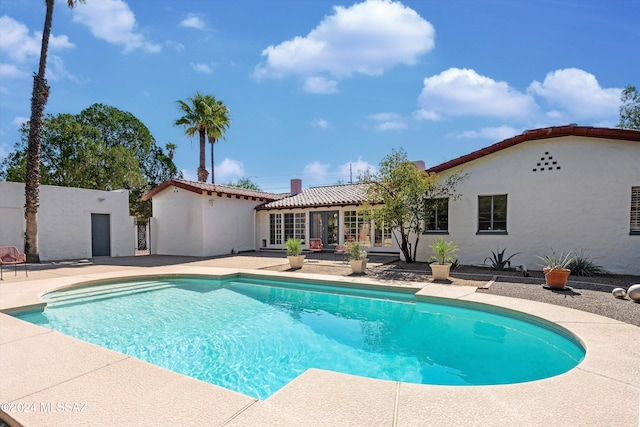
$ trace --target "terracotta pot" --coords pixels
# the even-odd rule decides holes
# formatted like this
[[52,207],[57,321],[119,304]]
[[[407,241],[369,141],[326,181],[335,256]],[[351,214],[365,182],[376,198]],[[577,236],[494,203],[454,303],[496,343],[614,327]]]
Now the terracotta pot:
[[447,280],[449,276],[450,270],[452,264],[450,263],[441,264],[435,263],[431,263],[430,266],[432,271],[432,275],[434,280]]
[[544,268],[543,270],[545,277],[546,283],[550,288],[559,289],[564,289],[569,276],[572,270],[568,269],[554,269]]
[[290,268],[293,269],[298,269],[302,268],[304,263],[305,255],[302,255],[298,256],[287,256],[288,259],[290,264]]

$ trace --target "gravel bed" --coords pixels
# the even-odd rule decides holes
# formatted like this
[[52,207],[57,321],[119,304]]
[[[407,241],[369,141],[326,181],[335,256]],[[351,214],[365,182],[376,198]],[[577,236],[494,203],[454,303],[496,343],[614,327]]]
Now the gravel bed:
[[[461,266],[451,272],[450,280],[438,283],[478,287],[477,292],[486,293],[559,305],[608,317],[640,327],[640,304],[633,301],[628,298],[620,299],[613,297],[611,291],[617,287],[628,289],[631,285],[640,283],[640,276],[618,275],[610,275],[591,277],[570,276],[567,286],[572,289],[563,291],[549,290],[544,288],[544,275],[539,271],[528,272],[527,278],[519,271],[512,270],[496,271],[483,267]],[[384,281],[400,282],[404,281],[423,282],[433,282],[427,263],[413,263],[409,264],[395,260],[367,268],[366,276]],[[353,275],[348,264],[306,263],[302,269],[291,271],[287,264],[267,268],[271,270],[347,276]]]

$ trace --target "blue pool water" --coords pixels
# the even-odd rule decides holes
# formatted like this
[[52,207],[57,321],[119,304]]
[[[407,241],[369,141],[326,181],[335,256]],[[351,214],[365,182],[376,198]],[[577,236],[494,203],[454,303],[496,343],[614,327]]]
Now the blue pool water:
[[414,383],[450,385],[481,385],[525,382],[557,375],[572,369],[583,359],[585,351],[566,331],[538,322],[485,310],[472,309],[451,303],[416,302],[413,296],[388,292],[351,290],[250,278],[220,280],[184,277],[158,280],[134,281],[61,291],[47,295],[48,304],[43,312],[19,314],[19,318],[140,359],[186,375],[263,400],[309,368],[313,367],[375,378]]

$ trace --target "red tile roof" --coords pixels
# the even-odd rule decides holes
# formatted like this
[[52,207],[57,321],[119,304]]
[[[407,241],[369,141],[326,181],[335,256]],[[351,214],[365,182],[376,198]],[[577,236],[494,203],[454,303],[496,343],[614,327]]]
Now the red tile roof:
[[167,188],[172,186],[196,193],[197,194],[220,195],[224,194],[230,196],[235,196],[239,198],[262,201],[267,202],[284,198],[290,195],[287,193],[271,193],[252,190],[236,187],[177,179],[166,181],[143,196],[141,200],[149,200],[155,195]]
[[526,131],[521,134],[441,164],[426,169],[427,172],[433,172],[438,173],[477,159],[515,145],[528,141],[569,136],[579,136],[597,138],[636,141],[640,141],[640,131],[636,130],[616,128],[602,128],[585,126],[569,125],[564,126],[552,127],[530,130]]
[[312,187],[304,190],[298,194],[275,201],[256,207],[257,210],[289,209],[293,208],[346,206],[351,205],[361,205],[365,198],[365,184],[345,184],[339,185]]

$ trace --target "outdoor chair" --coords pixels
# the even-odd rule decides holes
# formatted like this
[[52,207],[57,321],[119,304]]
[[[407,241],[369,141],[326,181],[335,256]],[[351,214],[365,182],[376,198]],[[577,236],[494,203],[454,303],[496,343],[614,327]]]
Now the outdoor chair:
[[322,256],[323,246],[322,240],[319,238],[312,238],[310,239],[309,240],[309,251],[312,253],[318,253],[318,261],[320,261]]
[[26,258],[25,254],[19,252],[16,246],[0,246],[0,280],[3,280],[3,269],[4,265],[14,265],[14,272],[17,277],[17,264],[25,264],[25,274],[28,278]]
[[334,254],[334,261],[338,261],[337,260],[338,255],[342,255],[342,262],[345,262],[345,257],[348,251],[347,247],[342,244],[340,244],[335,247]]

